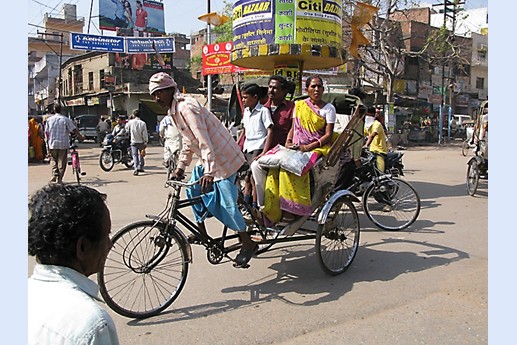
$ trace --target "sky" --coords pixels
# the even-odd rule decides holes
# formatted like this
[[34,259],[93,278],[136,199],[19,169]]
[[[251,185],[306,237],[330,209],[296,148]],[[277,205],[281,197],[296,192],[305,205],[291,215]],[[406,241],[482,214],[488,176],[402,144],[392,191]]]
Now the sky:
[[[192,32],[196,32],[206,27],[206,23],[196,19],[201,15],[207,13],[208,5],[208,1],[210,1],[210,8],[211,12],[221,12],[224,7],[224,0],[167,0],[163,0],[165,12],[165,25],[167,33],[177,32],[187,34],[188,37]],[[52,15],[59,16],[64,3],[75,4],[77,8],[77,16],[85,18],[85,22],[84,33],[87,33],[88,24],[88,20],[90,13],[91,0],[28,0],[28,32],[29,36],[36,36],[38,28],[29,24],[42,26],[44,14],[49,13]],[[90,24],[90,34],[100,35],[99,23],[98,16],[99,0],[93,0],[92,20]],[[234,3],[233,1],[227,0],[228,3]],[[110,35],[105,30],[104,34]]]
[[[206,24],[196,18],[201,15],[207,13],[208,4],[210,1],[210,6],[211,12],[222,12],[225,0],[163,0],[165,11],[165,25],[167,33],[177,32],[187,34],[187,36],[204,28]],[[77,5],[77,15],[85,18],[85,25],[84,32],[87,32],[91,0],[28,0],[28,32],[29,36],[36,36],[38,28],[37,25],[42,26],[44,14],[49,13],[52,15],[59,16],[64,2]],[[92,18],[90,24],[90,34],[102,34],[98,28],[99,22],[97,17],[98,13],[99,0],[93,0]],[[488,0],[465,0],[465,8],[474,8],[487,7]],[[429,0],[425,0],[420,2],[433,3],[440,3],[444,1]],[[233,3],[236,1],[226,0],[227,3]]]

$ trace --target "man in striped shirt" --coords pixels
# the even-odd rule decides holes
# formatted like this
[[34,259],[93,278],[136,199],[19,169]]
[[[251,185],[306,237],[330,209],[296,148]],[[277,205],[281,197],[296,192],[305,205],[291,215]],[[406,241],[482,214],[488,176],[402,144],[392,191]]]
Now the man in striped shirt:
[[[192,160],[194,153],[199,159],[192,173],[191,180],[199,180],[199,185],[197,189],[187,189],[187,196],[192,197],[198,195],[202,195],[203,202],[208,211],[231,229],[239,232],[242,244],[242,248],[235,260],[234,267],[245,267],[258,248],[257,244],[252,241],[246,230],[246,226],[237,204],[237,188],[234,184],[236,173],[245,161],[244,155],[231,135],[216,116],[194,99],[190,97],[185,97],[179,92],[177,84],[171,76],[163,72],[158,72],[151,77],[149,83],[149,91],[155,101],[163,107],[169,109],[168,113],[172,118],[183,139],[183,144],[178,160],[178,165],[175,176],[182,176]],[[200,232],[206,236],[204,221],[208,214],[194,204],[194,213]],[[191,237],[190,241],[194,242],[196,238]]]

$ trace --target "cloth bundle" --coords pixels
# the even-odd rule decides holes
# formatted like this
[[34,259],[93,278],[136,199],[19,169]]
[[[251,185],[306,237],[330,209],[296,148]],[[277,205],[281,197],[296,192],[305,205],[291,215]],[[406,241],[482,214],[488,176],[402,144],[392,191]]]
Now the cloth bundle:
[[297,150],[289,149],[279,144],[258,159],[259,165],[264,168],[281,168],[298,176],[304,176],[315,164],[319,155],[315,152],[304,152]]

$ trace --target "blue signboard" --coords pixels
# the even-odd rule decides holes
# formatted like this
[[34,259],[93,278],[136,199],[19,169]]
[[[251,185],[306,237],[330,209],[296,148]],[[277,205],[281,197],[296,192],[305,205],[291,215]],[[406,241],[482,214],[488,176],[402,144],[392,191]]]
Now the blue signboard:
[[102,36],[86,34],[78,33],[71,33],[72,37],[71,42],[71,49],[84,50],[94,51],[115,52],[125,52],[125,46],[124,37],[112,36]]
[[173,37],[150,37],[146,38],[130,37],[126,37],[127,47],[127,53],[154,53],[153,42],[154,42],[156,48],[159,53],[175,53],[175,43]]

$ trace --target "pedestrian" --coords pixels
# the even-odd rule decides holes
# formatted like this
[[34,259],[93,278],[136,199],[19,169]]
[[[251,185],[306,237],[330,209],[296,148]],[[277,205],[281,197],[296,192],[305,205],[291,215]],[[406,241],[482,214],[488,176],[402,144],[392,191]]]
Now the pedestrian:
[[128,121],[125,127],[130,137],[130,142],[134,165],[134,171],[133,175],[137,176],[139,173],[144,172],[144,167],[145,163],[144,156],[148,141],[148,135],[146,123],[140,119],[140,111],[136,108],[132,113],[133,116],[131,120]]
[[32,276],[28,280],[28,345],[59,345],[88,344],[117,345],[119,342],[115,325],[109,314],[100,304],[98,285],[88,277],[100,271],[112,244],[110,237],[111,224],[110,213],[105,203],[106,195],[84,185],[72,185],[50,184],[37,191],[29,200],[28,241],[28,253],[37,259]]
[[164,149],[163,160],[164,158],[163,165],[167,168],[169,163],[169,159],[172,155],[180,150],[182,146],[182,138],[180,133],[176,127],[173,120],[171,115],[167,114],[160,122],[159,127],[159,135],[163,142]]
[[31,116],[28,121],[29,141],[29,148],[33,147],[32,148],[33,156],[29,159],[40,162],[45,158],[44,153],[44,136],[43,125],[33,116]]
[[45,127],[45,134],[51,160],[52,182],[62,183],[64,175],[66,170],[67,164],[68,151],[70,146],[70,134],[74,135],[81,141],[86,138],[81,134],[73,121],[67,117],[63,116],[61,113],[62,108],[60,104],[54,104],[54,114],[47,119]]
[[[164,108],[168,108],[168,112],[182,136],[183,143],[179,158],[175,176],[181,177],[191,162],[194,154],[200,158],[191,175],[191,181],[199,180],[199,186],[185,190],[189,199],[200,195],[204,205],[193,205],[194,214],[201,236],[207,236],[206,228],[204,222],[209,212],[229,228],[238,232],[242,245],[241,249],[235,260],[234,267],[247,267],[247,263],[258,249],[258,245],[252,241],[250,236],[246,231],[246,226],[237,204],[237,187],[235,183],[236,173],[245,162],[245,158],[239,147],[229,132],[215,115],[193,98],[181,95],[177,84],[171,76],[161,71],[151,76],[149,83],[149,92],[153,98],[157,102]],[[188,241],[194,242],[195,238],[191,236]]]
[[[260,103],[261,89],[256,83],[244,85],[241,92],[244,111],[242,120],[244,131],[240,134],[245,136],[243,149],[247,162],[251,165],[253,161],[257,159],[271,149],[272,136],[274,123],[273,123],[269,109],[265,107]],[[250,172],[245,178],[244,195],[244,201],[249,204],[257,208],[257,199],[256,190],[253,186],[254,183]]]
[[368,107],[365,119],[365,129],[364,133],[367,138],[364,148],[369,148],[370,151],[376,155],[376,163],[377,169],[384,173],[385,169],[385,159],[388,151],[386,137],[386,132],[383,119],[383,114],[377,113],[375,107]]
[[101,116],[99,121],[96,127],[97,137],[97,141],[101,147],[105,136],[109,133],[111,128],[109,123],[105,120],[104,116]]

